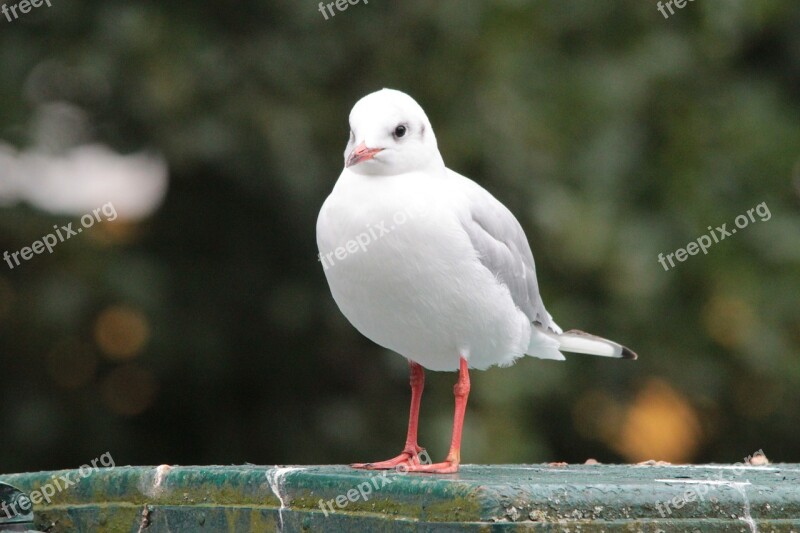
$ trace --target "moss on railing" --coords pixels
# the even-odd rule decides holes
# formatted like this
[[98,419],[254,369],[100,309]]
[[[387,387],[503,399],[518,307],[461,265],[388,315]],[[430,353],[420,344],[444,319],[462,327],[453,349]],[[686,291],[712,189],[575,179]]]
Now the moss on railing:
[[261,467],[255,466],[159,467],[124,467],[101,469],[84,478],[76,471],[0,475],[0,480],[31,494],[48,495],[34,506],[36,529],[53,533],[83,531],[129,532],[228,531],[438,531],[452,529],[479,531],[536,529],[573,531],[730,529],[734,531],[800,531],[800,465],[780,464],[763,466],[700,465],[696,466],[572,465],[561,467],[534,465],[463,466],[459,475],[431,475],[359,471],[343,466]]

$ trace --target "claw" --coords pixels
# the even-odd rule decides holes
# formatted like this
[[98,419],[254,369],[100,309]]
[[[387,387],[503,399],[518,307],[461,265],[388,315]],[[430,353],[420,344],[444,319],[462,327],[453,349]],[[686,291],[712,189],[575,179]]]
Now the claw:
[[388,460],[371,463],[354,463],[349,466],[355,469],[380,470],[392,469],[405,464],[407,468],[422,464],[418,455],[426,450],[416,445],[413,449],[406,448],[397,456]]
[[457,473],[459,469],[459,461],[447,460],[443,462],[430,464],[417,464],[408,466],[407,472],[443,474]]

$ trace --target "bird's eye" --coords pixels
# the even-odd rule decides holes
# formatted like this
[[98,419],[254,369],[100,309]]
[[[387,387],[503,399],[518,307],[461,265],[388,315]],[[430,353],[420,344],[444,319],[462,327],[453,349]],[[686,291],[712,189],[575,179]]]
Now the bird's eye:
[[404,136],[407,132],[407,127],[403,125],[399,125],[395,128],[394,133],[395,138],[400,138]]

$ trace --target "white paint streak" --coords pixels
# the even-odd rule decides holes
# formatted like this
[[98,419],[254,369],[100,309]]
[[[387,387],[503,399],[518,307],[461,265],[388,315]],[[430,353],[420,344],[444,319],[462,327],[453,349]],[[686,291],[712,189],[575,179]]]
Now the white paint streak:
[[154,482],[154,489],[156,492],[160,491],[162,483],[167,474],[172,468],[170,465],[162,464],[156,468],[156,474]]
[[679,483],[690,484],[722,485],[734,487],[738,485],[750,485],[750,482],[734,482],[723,480],[702,480],[680,479],[656,479],[655,481],[659,482],[679,484]]
[[686,465],[668,465],[672,468],[684,468],[707,469],[730,470],[753,470],[779,472],[800,472],[800,469],[783,468],[772,466],[759,466],[743,464],[735,465],[715,465],[711,464],[695,465],[688,464]]
[[290,472],[303,470],[302,468],[294,467],[277,467],[266,472],[266,477],[272,491],[280,502],[279,515],[279,519],[280,523],[279,530],[283,531],[284,522],[282,514],[284,510],[288,508],[285,502],[282,492],[284,488],[285,476]]
[[747,524],[752,533],[758,533],[757,525],[751,515],[751,507],[746,490],[747,486],[751,485],[750,481],[740,482],[735,482],[723,480],[704,480],[682,479],[657,479],[654,481],[672,484],[688,484],[709,485],[728,486],[739,492],[743,499],[743,516],[737,518]]
[[139,486],[141,492],[151,498],[156,498],[163,492],[164,488],[162,485],[164,482],[168,473],[173,468],[169,465],[164,464],[159,466],[140,479]]
[[744,503],[743,516],[738,518],[748,524],[751,533],[758,533],[757,525],[751,515],[751,506],[746,492],[745,485],[751,485],[747,482],[745,483],[732,483],[732,485],[742,496]]

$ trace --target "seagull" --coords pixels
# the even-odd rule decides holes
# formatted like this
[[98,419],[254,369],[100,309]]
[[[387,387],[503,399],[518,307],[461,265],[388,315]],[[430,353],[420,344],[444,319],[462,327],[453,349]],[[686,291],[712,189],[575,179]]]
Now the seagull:
[[[533,253],[520,223],[506,207],[479,184],[445,167],[430,121],[419,104],[410,96],[398,90],[384,89],[361,97],[349,113],[350,137],[344,153],[344,167],[332,191],[321,207],[316,228],[319,257],[334,300],[343,314],[359,332],[379,345],[407,358],[410,368],[411,404],[406,444],[399,455],[386,461],[352,464],[353,468],[374,470],[400,468],[413,472],[448,474],[459,470],[462,429],[470,387],[469,370],[509,366],[524,355],[564,361],[562,351],[633,360],[638,355],[618,343],[576,330],[563,332],[545,308],[539,291]],[[424,386],[424,370],[457,372],[454,419],[450,451],[441,463],[421,462],[417,434],[421,398]]]

